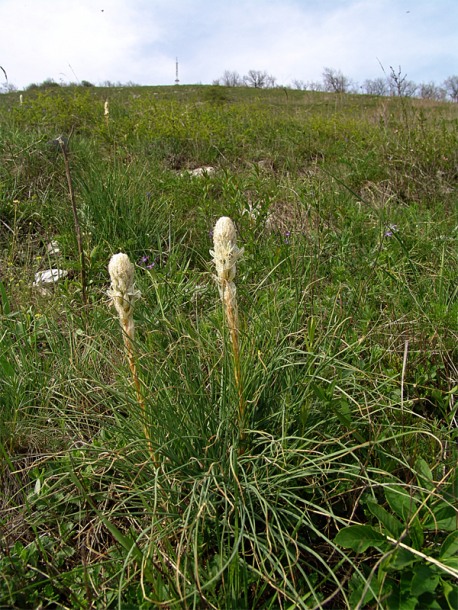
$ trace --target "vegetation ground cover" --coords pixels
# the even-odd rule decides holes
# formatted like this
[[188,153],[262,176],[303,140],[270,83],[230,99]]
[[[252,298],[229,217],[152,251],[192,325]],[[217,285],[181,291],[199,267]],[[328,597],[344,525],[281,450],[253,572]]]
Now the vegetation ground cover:
[[[358,95],[198,86],[151,88],[57,88],[46,90],[0,96],[0,486],[0,606],[19,608],[456,608],[458,598],[457,463],[457,230],[458,106],[452,103]],[[219,217],[230,216],[237,228],[238,246],[245,248],[236,277],[240,340],[240,380],[234,375],[233,352],[211,258],[213,230]],[[135,357],[142,398],[139,402],[125,354],[121,330],[108,297],[110,256],[124,251],[136,266]],[[68,158],[84,253],[84,286],[64,158]],[[50,288],[34,284],[36,273],[54,267],[67,273]],[[237,416],[241,387],[245,409],[243,428]],[[189,170],[212,167],[197,178]]]

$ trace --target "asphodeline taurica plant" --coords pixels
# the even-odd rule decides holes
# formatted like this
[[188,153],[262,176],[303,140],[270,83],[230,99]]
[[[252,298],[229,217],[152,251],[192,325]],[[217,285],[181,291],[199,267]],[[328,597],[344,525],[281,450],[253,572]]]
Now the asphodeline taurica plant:
[[109,263],[108,269],[111,281],[111,286],[108,293],[117,311],[124,334],[124,341],[128,349],[131,348],[134,338],[134,333],[133,304],[140,296],[140,292],[134,288],[135,272],[134,266],[127,255],[123,253],[119,253],[112,256]]
[[108,294],[118,314],[123,334],[123,338],[127,356],[136,392],[137,400],[141,409],[143,421],[144,433],[148,443],[149,451],[154,463],[156,464],[156,458],[152,448],[149,432],[146,423],[146,409],[135,360],[134,343],[135,327],[133,313],[133,306],[135,302],[141,295],[140,291],[135,288],[135,269],[128,256],[123,253],[119,253],[112,256],[109,263],[108,268],[111,280],[111,285]]
[[236,241],[237,239],[236,229],[230,217],[221,217],[216,223],[213,234],[214,249],[210,251],[217,273],[216,278],[228,328],[230,333],[233,355],[235,382],[237,389],[239,401],[238,412],[238,419],[239,431],[241,440],[245,439],[245,429],[246,402],[244,398],[241,374],[241,369],[239,339],[239,327],[236,288],[234,281],[237,263],[243,255],[243,248],[238,248]]

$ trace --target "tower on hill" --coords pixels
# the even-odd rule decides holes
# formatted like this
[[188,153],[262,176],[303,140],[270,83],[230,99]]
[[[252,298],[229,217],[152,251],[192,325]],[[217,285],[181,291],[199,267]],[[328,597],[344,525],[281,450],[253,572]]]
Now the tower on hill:
[[179,80],[179,71],[178,62],[178,58],[176,58],[176,73],[175,84],[178,85],[180,81]]

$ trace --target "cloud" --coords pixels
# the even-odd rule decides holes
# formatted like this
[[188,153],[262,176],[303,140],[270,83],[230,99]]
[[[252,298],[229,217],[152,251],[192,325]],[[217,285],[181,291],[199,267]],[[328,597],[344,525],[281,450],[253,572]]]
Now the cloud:
[[66,0],[62,2],[54,0],[39,0],[35,2],[19,2],[15,0],[4,0],[0,5],[0,21],[9,25],[3,29],[0,45],[2,61],[8,65],[11,80],[21,85],[51,77],[56,80],[70,81],[76,78],[98,81],[108,79],[129,80],[129,74],[138,73],[138,43],[148,35],[148,40],[160,39],[160,32],[151,22],[146,30],[133,3],[122,0],[110,0],[106,3],[89,0]]
[[[199,80],[199,71],[214,78],[219,76],[227,69],[245,73],[250,69],[266,70],[277,77],[278,82],[286,84],[295,79],[308,80],[320,80],[324,66],[339,69],[354,80],[362,80],[383,75],[379,61],[389,70],[389,65],[400,66],[412,77],[423,79],[442,79],[450,74],[450,61],[446,61],[444,50],[456,48],[452,41],[457,36],[447,24],[451,13],[442,10],[441,4],[448,4],[447,0],[438,0],[432,8],[430,2],[418,0],[410,12],[406,12],[405,4],[392,0],[355,0],[320,2],[293,0],[252,2],[248,1],[231,2],[230,7],[222,11],[217,2],[208,11],[196,10],[190,21],[190,27],[201,33],[205,45],[199,44],[199,39],[191,37],[183,54],[191,82]],[[440,21],[441,11],[449,16]]]
[[453,0],[418,0],[414,2],[393,0],[204,0],[0,0],[0,21],[3,25],[0,41],[0,63],[7,70],[11,83],[22,86],[50,77],[58,81],[87,80],[96,83],[107,80],[145,84],[173,84],[175,77],[175,56],[179,57],[180,79],[183,83],[210,83],[227,69],[245,74],[251,69],[265,70],[277,77],[278,83],[289,84],[295,79],[320,81],[324,66],[342,70],[347,77],[361,81],[382,75],[379,60],[388,72],[390,65],[399,66],[414,80],[442,80],[453,73],[458,62],[454,24],[458,19],[458,4]]

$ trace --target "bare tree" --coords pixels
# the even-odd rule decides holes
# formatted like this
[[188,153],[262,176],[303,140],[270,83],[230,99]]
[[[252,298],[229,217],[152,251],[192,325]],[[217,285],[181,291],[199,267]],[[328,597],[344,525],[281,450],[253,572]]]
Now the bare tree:
[[9,82],[6,82],[0,85],[0,93],[9,93],[17,91],[18,89],[13,83]]
[[417,91],[419,96],[423,99],[436,100],[445,100],[447,93],[445,89],[436,85],[433,81],[428,83],[421,83],[418,87]]
[[14,84],[9,82],[7,73],[5,69],[1,66],[0,65],[0,69],[4,75],[5,79],[4,83],[0,85],[0,93],[5,93],[12,92],[17,90],[17,88]]
[[340,93],[344,93],[348,91],[351,85],[350,80],[345,76],[344,76],[340,70],[334,70],[334,69],[325,67],[322,74],[323,78],[324,87],[325,91]]
[[365,80],[363,84],[363,91],[368,94],[373,95],[384,96],[388,94],[388,84],[385,78],[379,77],[378,78]]
[[318,81],[308,81],[305,85],[305,89],[308,91],[320,92],[323,91],[323,87],[324,88],[322,83]]
[[293,83],[293,88],[299,90],[306,90],[306,84],[304,81],[296,79],[294,79],[292,85]]
[[444,87],[448,95],[452,101],[458,102],[458,75],[454,75],[447,78],[444,82]]
[[123,86],[121,82],[119,81],[116,82],[108,80],[104,80],[100,85],[102,87],[110,88],[121,87]]
[[276,80],[274,76],[270,75],[265,71],[253,70],[249,70],[248,74],[243,77],[243,81],[244,81],[246,85],[256,88],[271,88],[275,86]]
[[264,85],[268,88],[273,88],[277,86],[276,80],[277,81],[276,77],[272,75],[268,75],[266,81],[266,85]]
[[300,90],[307,91],[323,91],[323,84],[317,81],[306,81],[294,79],[293,82],[293,88]]
[[243,80],[237,71],[225,70],[222,76],[214,81],[213,84],[231,87],[242,86],[243,84]]
[[391,95],[402,97],[410,97],[414,96],[418,88],[416,84],[412,81],[407,79],[407,74],[402,75],[401,65],[400,67],[399,65],[397,73],[390,65],[390,74],[388,77],[388,84]]

